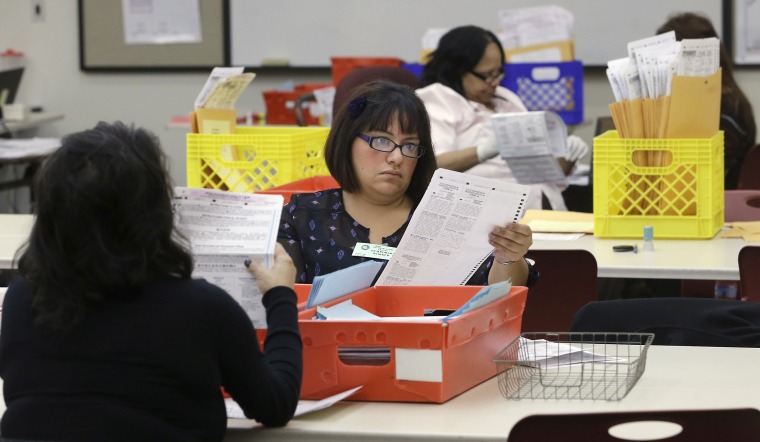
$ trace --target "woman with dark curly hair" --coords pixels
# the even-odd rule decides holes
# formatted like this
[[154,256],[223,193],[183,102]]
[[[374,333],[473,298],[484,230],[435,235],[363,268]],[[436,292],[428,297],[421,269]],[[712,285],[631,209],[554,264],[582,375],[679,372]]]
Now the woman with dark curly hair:
[[30,238],[18,261],[19,276],[11,282],[4,299],[0,349],[0,369],[7,408],[0,425],[3,440],[50,440],[167,441],[222,440],[226,429],[226,411],[220,385],[239,403],[247,416],[269,426],[284,426],[293,415],[299,398],[302,370],[301,342],[297,322],[296,296],[292,289],[295,272],[288,254],[279,246],[272,269],[266,270],[254,263],[248,269],[255,275],[262,293],[269,329],[263,353],[254,328],[244,309],[225,291],[205,281],[191,278],[194,263],[185,242],[175,229],[172,207],[172,189],[158,141],[150,132],[121,124],[100,123],[93,129],[69,135],[43,165],[35,181],[36,217]]
[[[720,130],[724,131],[724,186],[725,190],[736,189],[741,168],[744,159],[749,149],[755,145],[756,139],[756,125],[752,106],[736,81],[733,74],[732,63],[725,47],[721,41],[720,48],[720,64],[722,71]],[[674,30],[677,40],[687,39],[718,38],[717,33],[709,19],[701,15],[689,12],[673,15],[662,25],[657,30],[657,35]]]

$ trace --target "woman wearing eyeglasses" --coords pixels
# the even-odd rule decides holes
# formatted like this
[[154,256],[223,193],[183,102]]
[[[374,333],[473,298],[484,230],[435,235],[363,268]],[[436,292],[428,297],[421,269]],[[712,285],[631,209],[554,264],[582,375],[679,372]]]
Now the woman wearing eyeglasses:
[[[505,75],[505,56],[500,41],[491,31],[475,26],[462,26],[449,31],[440,40],[437,48],[429,57],[422,74],[422,83],[427,86],[417,90],[430,115],[432,136],[438,163],[440,167],[490,178],[498,178],[514,181],[514,176],[504,160],[497,157],[498,152],[490,118],[495,113],[523,112],[528,110],[516,94],[499,85]],[[556,210],[567,210],[562,194],[562,188],[555,184],[535,185],[526,208],[552,208]],[[561,163],[566,173],[570,172],[575,162],[589,151],[588,145],[579,137],[571,135],[568,139],[568,157]]]
[[[319,192],[294,195],[283,210],[278,240],[289,253],[297,269],[296,282],[311,283],[314,277],[352,266],[372,258],[352,256],[356,243],[369,243],[392,247],[398,246],[414,210],[422,198],[437,166],[432,147],[429,119],[423,103],[410,88],[389,81],[377,80],[353,89],[346,105],[336,114],[325,148],[327,168],[342,187]],[[494,228],[488,238],[494,248],[493,257],[488,259],[470,280],[470,284],[483,285],[509,279],[516,285],[528,285],[537,275],[522,258],[532,243],[532,233],[528,225],[511,224]]]

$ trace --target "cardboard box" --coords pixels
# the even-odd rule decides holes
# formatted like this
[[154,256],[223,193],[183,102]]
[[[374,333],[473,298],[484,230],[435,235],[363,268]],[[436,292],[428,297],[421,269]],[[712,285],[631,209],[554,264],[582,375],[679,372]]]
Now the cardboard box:
[[[301,311],[299,324],[304,346],[304,375],[301,393],[301,399],[321,399],[357,386],[363,386],[350,400],[442,403],[496,375],[496,368],[491,359],[520,334],[522,315],[528,290],[524,287],[513,287],[508,296],[452,319],[447,322],[400,318],[392,320],[369,321],[353,320],[314,320],[316,307]],[[382,317],[423,316],[425,309],[456,310],[480,290],[480,286],[446,286],[436,287],[376,286],[326,304],[326,308],[351,298],[353,304]]]
[[572,61],[575,59],[574,54],[574,42],[570,41],[558,41],[516,48],[508,49],[504,51],[507,63],[524,63],[547,62]]

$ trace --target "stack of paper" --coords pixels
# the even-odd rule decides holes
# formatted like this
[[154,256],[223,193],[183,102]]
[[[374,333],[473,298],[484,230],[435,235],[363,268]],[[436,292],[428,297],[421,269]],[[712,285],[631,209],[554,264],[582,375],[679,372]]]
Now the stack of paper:
[[573,41],[574,15],[562,6],[552,5],[516,8],[506,9],[498,11],[500,26],[499,37],[505,50],[505,54],[509,62],[516,63],[556,62],[569,61],[574,58]]
[[[616,101],[610,108],[616,127],[622,138],[709,138],[718,130],[721,89],[721,72],[719,66],[720,43],[717,38],[675,40],[675,32],[670,32],[630,42],[628,46],[628,57],[609,61],[607,73]],[[637,158],[637,165],[644,167],[650,166],[659,167],[658,158]]]
[[567,156],[567,130],[563,121],[556,113],[547,111],[500,113],[492,115],[491,119],[501,156],[507,163],[518,183],[523,184],[555,183],[566,184],[567,178],[556,158]]

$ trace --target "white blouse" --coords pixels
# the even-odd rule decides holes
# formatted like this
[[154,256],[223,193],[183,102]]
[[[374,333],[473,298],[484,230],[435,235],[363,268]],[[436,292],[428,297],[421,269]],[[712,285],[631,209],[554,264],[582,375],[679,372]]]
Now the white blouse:
[[[417,90],[417,95],[422,99],[430,116],[433,145],[436,155],[476,146],[481,137],[494,131],[489,118],[495,113],[522,112],[528,111],[517,95],[502,86],[497,88],[493,102],[494,110],[489,109],[483,104],[468,100],[453,89],[438,82]],[[532,209],[541,209],[541,194],[545,194],[554,210],[567,210],[562,194],[563,186],[551,183],[531,185],[532,190],[525,208]],[[466,173],[491,178],[504,179],[512,182],[516,181],[506,162],[501,157],[497,156],[467,170]]]

